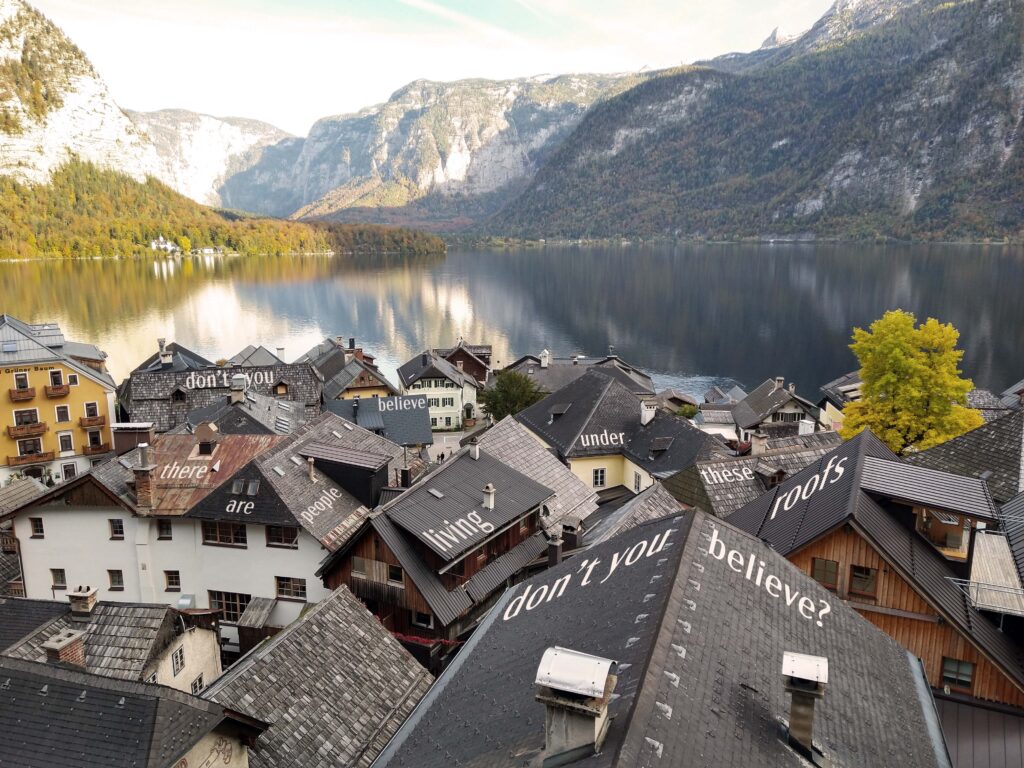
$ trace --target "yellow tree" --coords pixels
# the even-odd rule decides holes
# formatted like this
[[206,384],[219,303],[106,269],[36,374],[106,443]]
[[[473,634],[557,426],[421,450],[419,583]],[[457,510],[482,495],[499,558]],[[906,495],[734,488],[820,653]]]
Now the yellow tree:
[[943,324],[932,317],[918,326],[912,313],[894,309],[873,323],[868,331],[856,327],[850,347],[860,362],[861,399],[844,407],[844,424],[841,434],[847,440],[867,427],[897,454],[912,449],[922,450],[946,441],[980,425],[983,421],[979,412],[966,407],[966,395],[973,387],[972,381],[960,377],[959,364],[964,352],[955,348],[960,334],[951,324]]

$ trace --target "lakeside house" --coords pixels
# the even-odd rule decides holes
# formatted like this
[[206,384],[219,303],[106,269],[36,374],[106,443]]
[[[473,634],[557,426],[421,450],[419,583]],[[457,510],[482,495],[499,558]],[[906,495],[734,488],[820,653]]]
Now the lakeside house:
[[735,437],[739,442],[749,443],[755,433],[762,432],[772,437],[779,437],[814,432],[828,427],[822,420],[819,407],[796,394],[795,384],[786,385],[783,376],[765,381],[741,399],[736,402],[731,411],[735,424]]
[[482,386],[486,384],[491,372],[492,345],[486,344],[468,344],[460,337],[454,347],[446,348],[436,348],[431,351],[471,376]]
[[598,358],[589,358],[583,355],[575,355],[565,358],[554,357],[546,348],[539,356],[525,355],[507,366],[504,370],[516,371],[526,376],[537,385],[542,393],[551,394],[563,388],[592,369],[599,369],[608,376],[616,379],[632,393],[640,397],[655,397],[654,385],[649,375],[613,354]]
[[454,364],[432,351],[427,349],[404,364],[397,370],[403,395],[421,395],[427,398],[432,429],[439,431],[458,431],[475,422],[477,410],[477,393],[482,385],[469,373],[459,367],[461,360]]
[[309,363],[323,380],[323,396],[325,403],[337,400],[344,400],[388,397],[399,394],[398,389],[384,376],[375,363],[375,358],[356,345],[356,338],[349,338],[347,348],[339,337],[329,337],[297,359],[296,363]]

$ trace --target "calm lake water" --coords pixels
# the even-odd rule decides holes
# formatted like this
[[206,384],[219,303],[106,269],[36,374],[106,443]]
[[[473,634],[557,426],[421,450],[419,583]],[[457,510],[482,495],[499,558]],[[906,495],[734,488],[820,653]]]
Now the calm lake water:
[[980,386],[1000,391],[1024,374],[1024,250],[981,246],[690,245],[671,247],[550,248],[503,251],[457,251],[435,257],[307,257],[0,263],[1,311],[32,321],[58,320],[71,338],[94,342],[110,354],[109,367],[118,380],[155,350],[158,336],[181,343],[212,359],[231,356],[250,342],[283,348],[290,361],[326,335],[355,336],[388,372],[425,347],[451,344],[459,337],[492,344],[499,365],[548,347],[557,355],[605,353],[610,345],[625,359],[652,372],[660,385],[677,385],[699,394],[711,380],[734,379],[748,386],[780,374],[814,398],[819,385],[857,366],[847,347],[852,327],[867,324],[892,307],[954,323],[961,333],[965,372]]

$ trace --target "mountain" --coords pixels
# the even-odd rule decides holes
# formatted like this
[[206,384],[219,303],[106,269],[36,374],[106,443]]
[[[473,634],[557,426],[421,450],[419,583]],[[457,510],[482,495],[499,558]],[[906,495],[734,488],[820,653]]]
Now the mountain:
[[60,30],[37,11],[20,0],[0,0],[0,174],[24,181],[42,182],[48,179],[53,170],[73,156],[127,173],[140,180],[158,170],[159,162],[154,148],[113,101],[106,87],[85,56]]
[[307,139],[287,139],[264,149],[259,162],[225,180],[220,197],[227,206],[264,213],[302,217],[363,218],[374,215],[374,209],[399,208],[419,199],[432,198],[437,203],[418,206],[419,215],[432,219],[434,207],[442,218],[450,216],[453,206],[465,210],[481,205],[489,210],[497,207],[532,176],[593,103],[640,82],[641,76],[568,75],[503,81],[471,80],[443,83],[420,80],[403,87],[383,103],[353,114],[322,119],[314,125]]
[[125,111],[138,129],[147,135],[158,155],[160,164],[156,174],[162,181],[183,194],[200,203],[218,206],[224,204],[219,190],[226,180],[260,162],[267,147],[291,138],[286,132],[261,121],[230,117],[220,118],[179,109],[167,109],[154,112]]
[[658,76],[594,107],[533,178],[523,193],[487,222],[486,229],[495,234],[546,237],[642,235],[734,236],[803,234],[951,238],[1024,235],[1024,45],[1024,3],[1020,0],[859,0],[840,0],[812,29],[793,42],[758,52],[745,62],[732,57]]

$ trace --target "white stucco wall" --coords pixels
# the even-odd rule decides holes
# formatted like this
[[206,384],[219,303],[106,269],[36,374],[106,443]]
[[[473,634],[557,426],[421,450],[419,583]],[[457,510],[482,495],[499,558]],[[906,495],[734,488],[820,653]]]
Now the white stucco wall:
[[[221,673],[219,637],[214,631],[198,628],[191,628],[175,638],[159,656],[144,671],[142,679],[147,682],[152,674],[156,674],[155,683],[168,686],[190,694],[192,682],[202,673],[204,687],[210,685]],[[184,666],[177,675],[174,674],[172,656],[180,648],[184,649]]]

